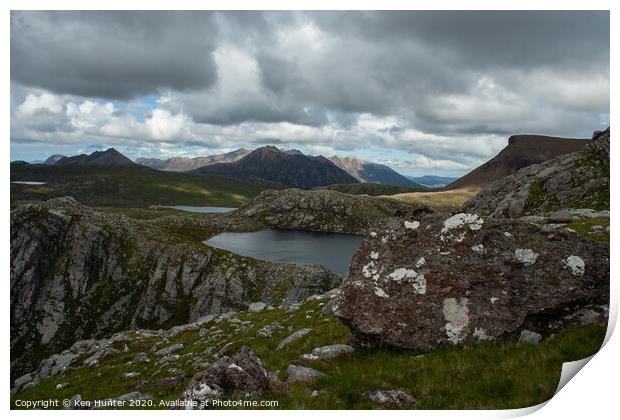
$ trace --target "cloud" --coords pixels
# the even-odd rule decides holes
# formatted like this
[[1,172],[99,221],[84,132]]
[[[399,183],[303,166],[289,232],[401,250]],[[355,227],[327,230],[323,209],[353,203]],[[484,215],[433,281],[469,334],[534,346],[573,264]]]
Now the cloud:
[[200,12],[123,12],[101,11],[97,12],[56,11],[52,12],[11,12],[11,79],[22,84],[47,89],[53,92],[113,99],[129,99],[137,96],[157,93],[161,89],[187,90],[208,87],[216,80],[216,69],[212,55],[217,37],[217,30],[211,14]]
[[181,154],[189,151],[223,150],[272,143],[320,153],[359,154],[371,159],[395,159],[394,167],[464,172],[499,152],[510,134],[533,133],[574,137],[586,136],[609,121],[609,12],[523,11],[467,12],[386,12],[11,12],[11,138],[14,143],[81,144],[111,144],[125,147],[131,153]]

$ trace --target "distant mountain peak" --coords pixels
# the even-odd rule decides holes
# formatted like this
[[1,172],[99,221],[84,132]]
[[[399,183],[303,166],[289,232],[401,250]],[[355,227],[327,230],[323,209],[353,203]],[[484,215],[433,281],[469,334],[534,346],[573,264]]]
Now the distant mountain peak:
[[104,151],[96,151],[88,155],[84,154],[68,157],[63,157],[56,161],[55,165],[74,165],[97,166],[131,166],[136,164],[114,148],[109,148]]
[[274,146],[267,145],[256,149],[238,161],[227,163],[221,163],[210,165],[191,171],[193,173],[215,175],[246,179],[260,179],[278,183],[290,187],[308,189],[315,187],[336,184],[358,183],[359,181],[327,159],[321,156],[316,157],[284,151]]
[[350,174],[361,182],[385,184],[390,185],[417,188],[423,188],[423,186],[403,176],[391,168],[385,165],[365,161],[357,157],[346,157],[332,156],[327,158],[336,165]]

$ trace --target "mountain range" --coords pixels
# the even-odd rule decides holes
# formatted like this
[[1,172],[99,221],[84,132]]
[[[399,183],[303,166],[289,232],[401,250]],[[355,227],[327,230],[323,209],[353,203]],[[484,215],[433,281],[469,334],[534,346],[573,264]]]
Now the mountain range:
[[185,157],[173,157],[168,159],[148,158],[143,158],[143,157],[136,159],[136,163],[159,170],[177,172],[184,172],[193,170],[205,166],[217,163],[227,163],[236,161],[248,155],[252,151],[248,149],[242,148],[228,153],[218,154],[202,157],[189,158]]
[[548,160],[560,155],[577,151],[584,147],[590,141],[586,139],[563,138],[537,135],[513,135],[508,140],[508,145],[503,149],[496,156],[457,180],[445,186],[442,190],[450,190],[462,188],[480,188],[513,174],[522,168]]
[[327,158],[336,165],[360,181],[360,182],[385,184],[397,186],[410,187],[421,187],[419,184],[403,176],[388,166],[370,162],[364,161],[360,159],[352,157],[347,157],[343,158],[336,156],[332,156]]
[[216,175],[244,179],[260,179],[278,183],[290,187],[308,189],[315,187],[336,184],[346,184],[359,183],[357,179],[322,156],[309,156],[297,153],[289,153],[272,146],[266,146],[254,150],[246,156],[236,161],[228,163],[218,163],[202,167],[188,172],[192,174],[207,175]]
[[137,164],[112,147],[104,151],[96,151],[88,155],[84,154],[68,157],[64,156],[59,158],[58,155],[53,155],[44,162],[52,162],[56,160],[52,165],[59,166],[71,165],[104,166],[134,166]]

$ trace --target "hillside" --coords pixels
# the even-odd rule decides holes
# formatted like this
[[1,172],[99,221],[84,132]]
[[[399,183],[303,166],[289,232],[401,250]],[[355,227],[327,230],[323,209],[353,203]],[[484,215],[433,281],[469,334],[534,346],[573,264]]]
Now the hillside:
[[182,173],[163,172],[135,164],[116,166],[103,166],[77,163],[64,165],[32,165],[20,163],[11,163],[11,181],[32,181],[47,182],[43,185],[33,185],[11,184],[11,201],[13,205],[20,201],[45,200],[51,198],[72,195],[82,203],[93,206],[140,207],[147,207],[151,205],[184,205],[237,207],[249,200],[265,189],[278,189],[283,187],[269,182],[232,179],[216,176],[199,176]]
[[217,163],[227,163],[236,161],[248,155],[252,151],[247,149],[242,148],[231,152],[201,157],[190,158],[182,157],[175,157],[163,160],[155,158],[137,158],[135,163],[155,169],[164,171],[181,172],[190,171],[205,166]]
[[272,146],[266,146],[255,150],[243,158],[235,162],[209,165],[189,172],[198,175],[216,175],[244,179],[260,179],[278,183],[290,187],[308,189],[314,187],[335,184],[358,183],[359,181],[322,156],[315,157],[294,153],[288,153]]
[[389,195],[420,191],[424,191],[425,187],[408,187],[376,183],[369,183],[363,182],[358,184],[337,184],[321,187],[317,187],[314,189],[327,190],[331,190],[354,195],[365,195],[374,196]]
[[533,135],[516,135],[510,137],[507,145],[498,155],[462,177],[444,187],[443,190],[449,190],[463,188],[481,187],[512,174],[522,168],[548,160],[560,155],[577,151],[584,147],[587,143],[588,139],[574,139]]
[[41,163],[48,165],[53,165],[57,163],[60,160],[64,158],[66,158],[66,156],[58,154],[55,154],[50,156],[44,161]]
[[342,169],[360,181],[367,183],[376,183],[399,186],[414,188],[421,188],[421,185],[401,175],[396,171],[385,165],[364,161],[358,158],[348,157],[343,158],[336,156],[332,156],[328,159]]

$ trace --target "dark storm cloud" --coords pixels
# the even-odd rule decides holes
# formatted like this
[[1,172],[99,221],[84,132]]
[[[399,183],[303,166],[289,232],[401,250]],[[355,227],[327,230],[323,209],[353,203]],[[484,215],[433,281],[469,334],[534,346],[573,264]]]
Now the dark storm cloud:
[[25,85],[40,87],[59,93],[115,99],[128,99],[135,96],[152,94],[161,89],[188,90],[208,87],[217,79],[212,54],[216,44],[217,31],[210,14],[199,12],[72,12],[12,12],[11,17],[11,79]]
[[[80,142],[85,134],[99,142],[111,137],[147,142],[224,148],[268,141],[284,145],[303,144],[343,151],[379,148],[417,153],[455,170],[492,156],[512,133],[532,133],[584,137],[609,121],[609,11],[396,11],[392,12],[13,12],[11,16],[11,136],[49,141],[55,137]],[[96,101],[81,110],[79,102]],[[429,160],[421,162],[432,167],[440,164]],[[99,97],[115,103],[108,106]]]
[[437,50],[449,51],[459,58],[460,63],[473,67],[493,66],[529,68],[548,65],[555,66],[568,63],[581,66],[589,66],[591,60],[609,61],[609,13],[597,11],[418,11],[414,12],[355,12],[343,14],[316,12],[317,21],[320,26],[334,34],[346,34],[367,39],[371,42],[397,42],[403,39],[409,39],[432,46]]

